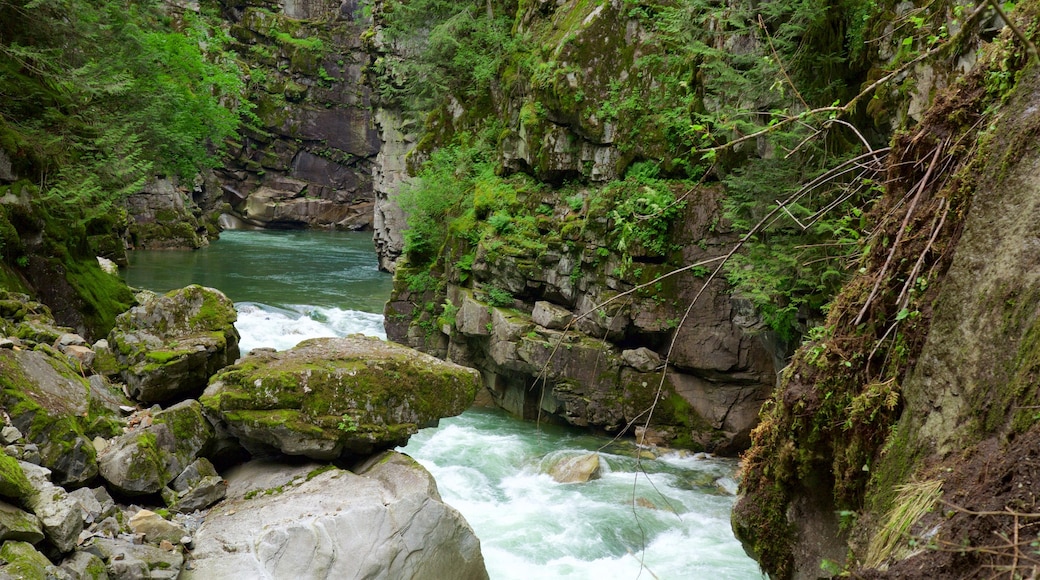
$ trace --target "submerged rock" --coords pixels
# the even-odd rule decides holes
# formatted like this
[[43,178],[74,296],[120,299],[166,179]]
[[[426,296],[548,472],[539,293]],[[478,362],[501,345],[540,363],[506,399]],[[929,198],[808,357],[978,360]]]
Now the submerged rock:
[[232,302],[218,290],[192,285],[160,296],[149,293],[138,295],[143,303],[118,316],[108,339],[131,395],[143,402],[154,403],[187,398],[202,392],[211,374],[235,361],[239,355],[239,335],[234,326],[237,316]]
[[292,468],[270,462],[254,461],[229,472],[229,498],[212,510],[194,537],[193,569],[182,571],[181,580],[279,578],[336,578],[487,579],[477,537],[459,512],[441,502],[431,475],[409,457],[390,451],[356,473],[314,464]]
[[288,352],[259,351],[216,375],[200,401],[214,415],[220,418],[247,449],[268,450],[320,459],[362,455],[404,444],[419,428],[436,424],[440,418],[459,414],[470,406],[480,385],[478,372],[394,344],[368,337],[309,339]]

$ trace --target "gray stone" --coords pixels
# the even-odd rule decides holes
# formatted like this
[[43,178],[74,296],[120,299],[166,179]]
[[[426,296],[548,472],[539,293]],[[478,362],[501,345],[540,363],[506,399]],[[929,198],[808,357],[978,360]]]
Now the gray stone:
[[83,519],[86,524],[91,524],[95,521],[99,520],[104,511],[104,507],[90,488],[79,488],[68,493],[69,497],[77,503],[82,511]]
[[83,529],[83,516],[79,504],[60,487],[53,485],[49,479],[50,471],[43,467],[21,462],[21,466],[36,491],[26,499],[27,504],[41,521],[46,538],[61,552],[68,552],[75,548],[80,533]]
[[84,544],[83,549],[101,558],[106,564],[109,576],[112,580],[171,579],[178,578],[184,563],[184,557],[179,550],[167,551],[148,544],[135,544],[131,539],[121,538],[94,537]]
[[150,424],[136,429],[111,440],[98,459],[101,476],[115,488],[126,494],[144,494],[158,492],[184,470],[213,437],[213,429],[202,413],[201,405],[192,399],[177,404],[152,416]]
[[[62,485],[86,483],[97,474],[96,453],[89,440],[82,433],[81,422],[90,409],[91,396],[87,382],[66,358],[49,347],[42,347],[34,350],[0,351],[0,356],[18,368],[26,379],[19,389],[5,390],[3,402],[11,415],[12,424],[20,430],[28,441],[36,445],[40,456],[40,463],[54,472],[55,482]],[[29,459],[28,451],[23,451],[23,458]]]
[[645,347],[627,350],[622,351],[621,356],[625,363],[630,366],[641,372],[652,372],[660,367],[662,363],[660,356],[655,352]]
[[273,448],[287,454],[322,459],[370,454],[374,451],[401,445],[421,427],[435,424],[440,418],[459,414],[471,404],[481,383],[477,372],[389,342],[356,336],[307,340],[284,352],[255,352],[215,376],[200,401],[212,415],[221,419],[242,444],[260,451]]
[[488,305],[478,301],[466,290],[460,295],[461,303],[456,314],[456,327],[461,334],[469,336],[486,336],[490,335],[491,316]]
[[118,316],[108,339],[122,369],[121,373],[132,395],[146,404],[186,398],[202,391],[209,377],[219,369],[234,362],[239,356],[239,335],[234,325],[237,315],[231,301],[218,290],[194,285],[159,296],[145,298],[140,305]]
[[181,513],[188,513],[206,508],[225,498],[227,489],[227,483],[221,476],[207,476],[196,482],[192,487],[176,497],[169,505],[170,510]]
[[[193,569],[182,572],[182,580],[278,578],[340,578],[487,579],[478,539],[458,512],[439,501],[432,477],[410,458],[393,452],[375,459],[361,475],[333,468],[318,473],[316,464],[291,468],[272,463],[250,462],[228,473],[229,498],[214,508],[196,534]],[[268,489],[279,489],[277,494],[261,493]]]
[[108,580],[109,576],[104,563],[99,557],[88,552],[78,550],[62,561],[60,568],[69,574],[72,580]]
[[0,439],[5,445],[12,444],[22,439],[22,433],[15,427],[9,425],[4,427],[0,432]]
[[32,544],[39,543],[44,537],[40,520],[35,516],[5,502],[0,502],[0,542],[11,540],[28,542]]
[[199,458],[190,465],[170,483],[170,487],[176,491],[181,492],[186,491],[197,484],[204,478],[210,476],[217,476],[218,474],[210,461],[205,458]]
[[545,301],[539,301],[535,303],[532,315],[532,321],[536,324],[549,329],[562,330],[574,319],[573,313],[567,309]]

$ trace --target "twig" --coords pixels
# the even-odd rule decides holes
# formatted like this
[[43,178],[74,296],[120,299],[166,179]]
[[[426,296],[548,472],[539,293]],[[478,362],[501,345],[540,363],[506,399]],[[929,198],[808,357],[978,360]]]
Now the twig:
[[781,72],[796,96],[806,109],[811,108],[802,96],[794,83],[788,74],[775,48],[770,34],[764,22],[762,15],[758,13],[758,21],[759,25],[766,37],[771,51]]
[[925,175],[918,184],[917,190],[912,199],[911,204],[906,213],[885,262],[877,276],[875,283],[854,322],[854,326],[860,324],[877,294],[893,258],[902,240],[905,231],[920,199],[930,180],[943,148],[941,144],[936,146],[933,156]]

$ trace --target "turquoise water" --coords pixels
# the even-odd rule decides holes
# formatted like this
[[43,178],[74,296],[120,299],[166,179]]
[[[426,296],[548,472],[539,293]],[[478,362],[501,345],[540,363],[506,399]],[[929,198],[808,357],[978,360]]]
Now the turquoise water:
[[[734,501],[736,461],[699,456],[667,455],[658,459],[637,461],[635,446],[562,428],[519,421],[500,411],[474,409],[418,433],[403,449],[433,473],[444,500],[463,514],[479,538],[492,580],[573,579],[695,579],[728,580],[761,579],[757,564],[746,556],[730,530],[729,517]],[[369,233],[230,231],[208,247],[195,251],[140,251],[133,254],[125,278],[131,285],[160,292],[196,283],[218,288],[236,302],[243,351],[261,346],[287,349],[301,340],[316,336],[339,336],[359,332],[384,338],[381,311],[391,289],[391,276],[378,271]],[[545,472],[559,458],[598,451],[603,467],[602,478],[583,484],[559,484]]]

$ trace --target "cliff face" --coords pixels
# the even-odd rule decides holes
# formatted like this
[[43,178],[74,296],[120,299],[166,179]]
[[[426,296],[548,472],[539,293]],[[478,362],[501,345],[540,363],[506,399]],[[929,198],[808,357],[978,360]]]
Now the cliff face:
[[[1036,237],[1039,157],[1033,143],[1040,118],[1038,62],[1019,38],[1008,29],[984,50],[976,69],[938,97],[915,132],[898,137],[889,164],[889,185],[877,216],[880,238],[890,242],[865,254],[860,275],[850,281],[831,307],[826,336],[802,346],[763,413],[746,466],[741,498],[734,514],[734,530],[772,576],[815,579],[822,571],[852,570],[857,577],[954,578],[985,576],[992,572],[1028,575],[1037,565],[1032,552],[1017,542],[1038,519],[1034,499],[1038,441],[1036,321],[1039,314]],[[1022,31],[1035,28],[1036,5],[1022,5],[1012,17]]]
[[[482,371],[489,400],[525,418],[559,421],[614,432],[641,430],[647,441],[732,453],[747,446],[759,407],[773,385],[786,346],[764,327],[750,302],[733,296],[726,281],[708,275],[738,237],[721,218],[722,188],[685,178],[690,138],[668,134],[668,122],[648,113],[661,103],[694,107],[699,98],[692,68],[678,72],[690,80],[663,85],[653,77],[677,72],[655,59],[665,53],[658,37],[620,2],[577,2],[559,5],[539,3],[488,7],[489,14],[516,13],[513,36],[530,40],[540,63],[529,77],[531,63],[502,64],[505,72],[477,97],[463,98],[464,87],[440,104],[423,121],[394,89],[407,85],[395,64],[413,57],[432,41],[421,33],[393,37],[382,27],[400,5],[377,4],[373,79],[381,108],[375,115],[385,140],[377,175],[376,242],[384,267],[396,270],[394,293],[386,308],[388,337]],[[396,201],[403,182],[406,192],[426,161],[446,151],[457,153],[447,187],[461,194],[461,204],[436,219],[447,226],[444,238],[430,239],[427,250],[408,252],[402,211]],[[438,177],[428,175],[418,181],[432,184]]]

